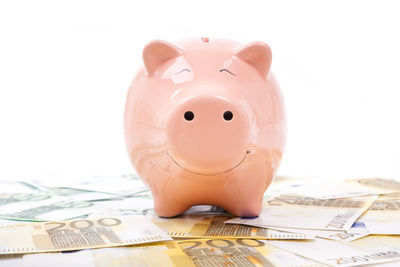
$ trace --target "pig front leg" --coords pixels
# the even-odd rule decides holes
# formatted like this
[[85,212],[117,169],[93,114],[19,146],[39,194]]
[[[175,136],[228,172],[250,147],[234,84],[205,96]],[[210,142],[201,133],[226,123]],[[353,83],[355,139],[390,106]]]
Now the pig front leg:
[[[187,202],[187,200],[179,198],[169,195],[165,196],[165,195],[160,196],[158,195],[154,195],[154,209],[157,214],[161,217],[173,217],[178,215],[190,208],[190,206]],[[169,193],[174,195],[174,192]]]
[[262,196],[241,196],[235,195],[237,196],[232,196],[229,198],[227,198],[226,204],[222,207],[226,210],[231,214],[236,216],[243,217],[254,217],[259,216],[260,213],[262,208]]
[[255,168],[245,170],[237,176],[236,182],[231,183],[229,186],[225,187],[226,191],[225,192],[224,201],[221,206],[233,215],[244,217],[253,217],[257,216],[261,213],[263,197],[265,190],[269,185],[272,179],[271,175],[262,171],[264,169],[259,169]]

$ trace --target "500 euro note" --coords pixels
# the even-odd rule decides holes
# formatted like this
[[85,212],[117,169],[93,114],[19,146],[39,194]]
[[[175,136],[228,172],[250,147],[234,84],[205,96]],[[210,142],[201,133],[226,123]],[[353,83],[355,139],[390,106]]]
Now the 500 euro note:
[[226,223],[241,224],[267,228],[272,227],[298,228],[307,229],[334,230],[348,230],[360,215],[367,210],[369,206],[373,203],[375,197],[366,197],[354,199],[336,199],[326,200],[307,197],[294,195],[282,195],[265,200],[261,214],[256,218],[238,218],[226,221]]
[[92,219],[86,219],[66,221],[35,223],[29,223],[4,226],[0,227],[0,254],[13,254],[43,252],[73,250],[89,248],[120,246],[160,241],[172,240],[167,234],[156,226],[147,218],[141,215],[136,216],[116,217],[107,217]]

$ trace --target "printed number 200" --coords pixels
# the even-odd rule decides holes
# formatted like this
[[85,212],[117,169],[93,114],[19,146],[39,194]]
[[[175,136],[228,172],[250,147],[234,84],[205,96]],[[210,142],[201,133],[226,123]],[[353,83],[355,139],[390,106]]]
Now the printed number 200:
[[[94,226],[94,222],[91,220],[76,220],[72,221],[67,223],[69,223],[69,227],[76,229],[86,229],[90,228]],[[96,223],[102,226],[114,226],[118,225],[122,223],[120,219],[114,218],[101,218],[96,220]],[[49,231],[52,231],[57,230],[65,226],[66,226],[67,222],[50,222],[45,224],[46,226],[49,225],[55,225],[55,227],[46,229]],[[85,225],[83,226],[79,224],[83,222]],[[107,220],[112,220],[108,223]]]

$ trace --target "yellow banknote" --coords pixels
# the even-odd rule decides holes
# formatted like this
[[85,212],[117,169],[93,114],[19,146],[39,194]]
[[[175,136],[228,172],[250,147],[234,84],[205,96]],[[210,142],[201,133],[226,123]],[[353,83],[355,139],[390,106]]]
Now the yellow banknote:
[[301,256],[312,259],[331,266],[343,266],[345,267],[383,263],[396,261],[400,261],[400,237],[380,236],[367,236],[352,242],[346,243],[318,238],[314,240],[300,241],[278,241],[274,240],[265,242],[277,247],[294,253]]
[[[156,215],[153,210],[148,210],[146,215],[159,227],[173,237],[188,238],[200,238],[223,237],[231,238],[238,237],[251,237],[261,239],[311,239],[315,237],[309,234],[288,232],[271,229],[236,224],[225,224],[224,221],[235,218],[235,216],[231,215],[216,207],[208,206],[196,206],[198,207],[193,207],[181,215],[171,218],[162,218]],[[131,215],[137,213],[137,209],[112,209],[108,208],[94,213],[90,216],[120,216]]]
[[327,200],[295,195],[282,195],[265,200],[262,211],[259,217],[255,218],[238,218],[226,221],[226,223],[242,224],[266,228],[271,227],[299,228],[306,229],[335,230],[348,230],[356,220],[373,202],[376,197],[362,197],[355,199],[331,199]]
[[0,227],[0,254],[15,254],[54,251],[62,251],[89,248],[120,246],[160,241],[171,240],[169,236],[155,225],[147,218],[141,215],[136,216],[116,217],[101,217],[93,219],[85,219],[66,221],[49,222],[37,223],[39,222],[4,226]]
[[[326,265],[304,258],[266,244],[265,241],[250,238],[236,239],[218,239],[205,239],[187,240],[157,243],[150,245],[100,249],[87,250],[69,253],[52,253],[25,255],[15,266],[50,266],[65,267],[76,266],[99,267],[129,267],[133,266],[148,267],[204,267],[227,266],[263,266],[270,267],[274,266],[299,267],[311,267],[326,266]],[[78,265],[71,265],[74,263]]]
[[363,231],[359,231],[359,228],[355,231],[350,231],[351,230],[353,227],[349,229],[349,231],[344,231],[327,230],[309,229],[292,228],[276,227],[272,227],[268,229],[272,229],[280,231],[295,233],[300,234],[300,233],[313,236],[318,237],[345,242],[351,242],[358,239],[366,236],[370,234],[367,230]]
[[235,224],[226,224],[223,222],[236,217],[226,214],[203,214],[205,215],[197,214],[193,214],[189,215],[184,215],[173,218],[161,218],[155,215],[150,218],[154,223],[173,237],[188,237],[192,238],[223,237],[233,238],[244,237],[251,237],[261,239],[312,239],[315,237],[310,234],[285,232],[283,231],[243,225]]

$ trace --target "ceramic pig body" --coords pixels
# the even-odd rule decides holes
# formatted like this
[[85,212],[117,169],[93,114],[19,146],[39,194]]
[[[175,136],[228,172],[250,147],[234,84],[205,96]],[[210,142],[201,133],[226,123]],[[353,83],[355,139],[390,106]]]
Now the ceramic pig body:
[[200,38],[187,40],[172,44],[164,41],[152,41],[143,50],[144,67],[137,74],[128,92],[125,113],[125,138],[130,159],[138,174],[153,194],[155,211],[161,216],[168,217],[178,215],[193,205],[206,204],[220,206],[236,216],[258,216],[261,210],[263,194],[273,179],[281,160],[286,137],[286,121],[282,96],[277,83],[270,71],[271,59],[271,49],[263,42],[255,42],[245,45],[226,40]]

